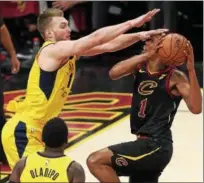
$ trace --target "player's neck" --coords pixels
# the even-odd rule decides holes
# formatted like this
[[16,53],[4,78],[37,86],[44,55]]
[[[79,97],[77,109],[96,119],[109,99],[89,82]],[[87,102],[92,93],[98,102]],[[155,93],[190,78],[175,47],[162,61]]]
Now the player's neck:
[[64,155],[64,149],[60,148],[57,149],[55,148],[46,147],[43,153],[45,155],[49,156],[53,156]]
[[147,68],[149,72],[153,73],[158,72],[166,68],[165,67],[165,66],[160,63],[161,62],[155,61],[149,61],[147,64]]
[[55,42],[57,41],[53,38],[48,38],[50,39],[45,39],[45,41]]

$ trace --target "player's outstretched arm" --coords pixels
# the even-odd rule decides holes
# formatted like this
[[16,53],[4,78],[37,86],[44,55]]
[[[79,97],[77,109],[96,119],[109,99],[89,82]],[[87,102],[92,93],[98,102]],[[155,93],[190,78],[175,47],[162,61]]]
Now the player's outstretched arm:
[[135,19],[127,21],[123,23],[112,26],[105,27],[98,30],[89,35],[75,41],[60,41],[50,46],[46,49],[47,51],[47,55],[49,55],[57,60],[63,60],[68,57],[71,56],[75,55],[80,56],[86,51],[98,45],[101,45],[106,43],[114,39],[120,35],[134,27],[139,27],[145,23],[146,22],[150,21],[155,14],[159,12],[159,9],[155,9]]
[[102,45],[97,46],[89,50],[84,53],[81,54],[84,56],[92,56],[100,54],[107,52],[115,52],[126,48],[134,44],[139,41],[144,41],[150,38],[151,36],[160,34],[168,32],[168,29],[158,29],[156,30],[144,31],[136,33],[124,34],[123,34],[119,36],[113,40],[109,42]]
[[13,170],[12,171],[11,175],[9,179],[9,183],[18,183],[20,182],[20,178],[21,174],[23,171],[25,164],[26,158],[24,157],[18,161],[15,166]]
[[139,65],[146,61],[155,54],[156,54],[157,50],[162,47],[161,42],[162,41],[165,34],[160,34],[162,35],[158,35],[158,37],[157,41],[155,41],[154,45],[151,50],[150,50],[139,55],[134,56],[125,60],[120,62],[113,66],[109,72],[109,75],[112,80],[116,80],[122,77],[135,73],[135,72],[138,68],[138,64]]
[[185,74],[181,72],[176,72],[173,76],[176,77],[177,84],[176,82],[176,87],[179,93],[183,98],[186,103],[188,108],[192,113],[197,114],[201,113],[202,111],[202,96],[198,80],[196,74],[194,64],[194,55],[193,48],[190,42],[188,42],[187,47],[188,54],[187,52],[185,52],[187,57],[187,66],[189,78],[189,81],[186,75]]
[[78,163],[77,162],[73,162],[68,169],[67,173],[69,178],[69,182],[72,183],[81,183],[85,182],[85,175],[83,167]]

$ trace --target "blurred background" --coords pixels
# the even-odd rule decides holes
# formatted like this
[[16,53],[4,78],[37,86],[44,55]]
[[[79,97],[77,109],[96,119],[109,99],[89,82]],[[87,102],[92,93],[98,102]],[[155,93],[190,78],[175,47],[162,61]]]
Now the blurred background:
[[[48,7],[56,7],[63,10],[72,30],[72,40],[77,39],[90,33],[102,27],[119,23],[136,17],[146,12],[150,9],[157,8],[161,8],[161,12],[149,23],[138,29],[133,29],[129,32],[135,32],[139,31],[165,27],[170,29],[171,32],[176,32],[185,36],[191,41],[194,48],[197,74],[202,88],[203,84],[202,80],[203,76],[203,2],[201,1],[143,1],[114,1],[110,2],[79,1],[17,1],[0,1],[0,15],[3,19],[11,35],[17,54],[17,56],[21,63],[21,71],[16,75],[10,75],[10,58],[8,54],[0,43],[0,58],[1,74],[6,81],[4,86],[4,90],[24,89],[26,85],[27,77],[35,55],[42,43],[42,40],[36,28],[36,23],[38,14]],[[131,86],[124,88],[125,85],[129,86],[129,82],[127,83],[125,78],[119,81],[112,83],[108,77],[108,69],[117,62],[141,51],[142,41],[130,47],[118,52],[105,54],[93,57],[81,57],[78,63],[77,76],[76,80],[82,80],[82,85],[78,86],[76,81],[73,90],[76,93],[94,90],[123,91],[127,92],[131,91]],[[107,86],[110,82],[111,87],[104,86],[98,83],[104,82],[104,78]],[[96,78],[91,81],[90,78]]]

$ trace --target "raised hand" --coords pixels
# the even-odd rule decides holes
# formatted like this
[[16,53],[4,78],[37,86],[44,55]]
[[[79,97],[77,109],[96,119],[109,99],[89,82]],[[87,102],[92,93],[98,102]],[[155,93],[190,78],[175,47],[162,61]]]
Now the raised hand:
[[16,56],[12,56],[11,59],[11,65],[12,69],[11,67],[11,72],[14,74],[18,73],[20,69],[20,61],[18,60]]
[[145,23],[150,21],[152,18],[153,17],[159,12],[160,12],[160,9],[154,9],[150,11],[145,14],[142,15],[132,20],[130,20],[130,21],[132,25],[132,27],[140,27],[145,24]]
[[55,8],[56,8],[60,9],[64,11],[70,8],[74,5],[73,1],[56,1],[52,3],[52,7]]
[[166,29],[155,29],[157,30],[144,31],[136,33],[139,35],[139,39],[142,41],[146,41],[146,40],[151,38],[152,36],[159,35],[165,33],[166,33],[170,30]]
[[157,54],[158,50],[162,47],[164,46],[161,44],[164,39],[164,38],[166,34],[164,33],[163,33],[159,35],[156,35],[156,38],[154,38],[153,45],[152,44],[152,49],[147,52],[147,54],[149,58],[156,54]]
[[192,45],[190,41],[189,40],[186,46],[186,51],[184,51],[185,54],[187,58],[187,64],[186,64],[188,71],[193,70],[195,69],[194,64],[194,53]]

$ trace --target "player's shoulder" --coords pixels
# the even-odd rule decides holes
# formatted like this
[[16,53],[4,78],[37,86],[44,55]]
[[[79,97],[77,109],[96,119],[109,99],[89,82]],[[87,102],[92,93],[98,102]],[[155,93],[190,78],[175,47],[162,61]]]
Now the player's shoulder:
[[81,164],[75,161],[72,161],[68,167],[67,171],[68,169],[68,172],[71,172],[80,171],[78,172],[83,171],[83,168]]
[[63,57],[62,59],[61,53],[59,48],[63,47],[65,42],[66,42],[66,46],[71,47],[73,41],[67,40],[65,41],[58,41],[56,42],[52,41],[48,41],[44,42],[44,43],[40,49],[40,55],[43,55],[43,59],[45,56],[45,58],[49,57],[48,58],[52,57],[50,58],[61,58],[56,60],[59,60],[57,61],[61,60],[60,61],[66,59],[66,57]]
[[45,42],[42,46],[39,51],[40,51],[40,54],[44,53],[42,54],[46,53],[45,54],[54,51],[52,50],[56,47],[55,43],[56,44],[55,42]]
[[37,57],[37,62],[41,69],[46,70],[52,68],[50,69],[56,70],[59,66],[59,65],[61,62],[61,60],[58,60],[56,57],[54,52],[55,48],[55,43],[51,43],[49,44],[43,44],[39,51],[37,56],[36,59]]
[[171,79],[177,81],[188,81],[188,78],[186,74],[182,71],[178,69],[174,69],[172,74]]
[[[45,41],[42,45],[39,51],[39,52],[44,54],[45,52],[45,54],[49,53],[53,53],[53,52],[56,48],[57,47],[59,42],[60,42],[62,41],[57,42],[53,41]],[[47,56],[49,56],[48,54]]]
[[84,175],[85,175],[84,170],[81,164],[75,161],[72,161],[68,167],[67,169],[67,173],[69,178],[69,181],[72,182],[72,180],[76,177],[83,179]]

